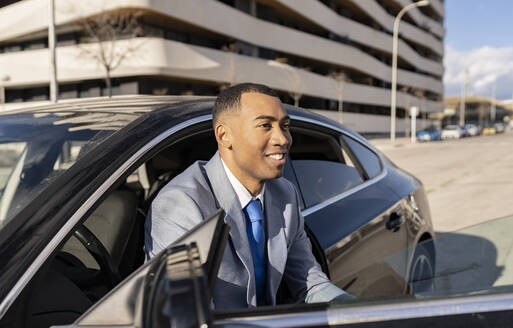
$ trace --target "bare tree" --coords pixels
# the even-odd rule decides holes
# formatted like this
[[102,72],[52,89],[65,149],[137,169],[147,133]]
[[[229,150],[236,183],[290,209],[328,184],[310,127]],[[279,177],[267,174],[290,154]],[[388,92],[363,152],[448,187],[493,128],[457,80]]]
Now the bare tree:
[[228,68],[230,76],[229,80],[230,78],[229,86],[233,86],[233,85],[237,84],[237,74],[236,59],[236,55],[241,53],[241,50],[239,46],[235,43],[231,43],[227,45],[225,45],[220,49],[228,53],[229,59],[229,63]]
[[294,106],[299,106],[299,101],[303,94],[305,87],[305,82],[301,75],[306,73],[311,68],[307,67],[300,68],[292,66],[288,64],[288,59],[284,57],[280,57],[275,59],[268,62],[269,65],[277,68],[281,70],[281,74],[285,79],[287,83],[287,89],[289,94],[294,100]]
[[304,83],[302,78],[300,75],[300,68],[296,68],[291,66],[288,66],[289,79],[291,83],[291,90],[289,93],[294,100],[294,106],[298,107],[299,105],[299,101],[302,97],[303,95]]
[[[82,31],[87,35],[86,42],[96,44],[92,47],[89,46],[81,47],[82,52],[93,59],[104,69],[105,75],[105,80],[108,96],[112,97],[111,73],[117,68],[131,55],[141,46],[141,42],[136,42],[135,37],[142,34],[142,27],[139,22],[142,13],[138,11],[124,10],[116,10],[112,11],[103,11],[93,16],[79,18],[77,24]],[[122,39],[127,39],[122,44],[118,41]]]
[[297,92],[291,92],[290,94],[294,100],[294,106],[298,107],[299,105],[299,101],[302,96],[302,94],[296,91]]
[[330,77],[335,80],[337,87],[338,112],[339,120],[340,123],[343,123],[342,112],[343,114],[343,97],[344,89],[346,81],[348,81],[347,75],[342,71],[334,71],[329,74],[329,78]]

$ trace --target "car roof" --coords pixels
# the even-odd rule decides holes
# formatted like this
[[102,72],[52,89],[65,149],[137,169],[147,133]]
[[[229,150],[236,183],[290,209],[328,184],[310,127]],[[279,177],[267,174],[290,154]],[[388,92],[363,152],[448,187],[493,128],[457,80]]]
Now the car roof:
[[167,105],[189,101],[214,100],[216,97],[194,96],[164,96],[142,95],[128,95],[124,96],[102,97],[83,98],[66,100],[61,100],[57,103],[48,104],[31,107],[29,103],[26,107],[3,112],[0,112],[0,116],[16,114],[31,114],[54,113],[64,112],[101,113],[115,113],[141,115]]
[[[127,115],[134,116],[128,121],[132,121],[136,118],[146,115],[159,115],[159,111],[175,110],[179,107],[182,109],[175,114],[178,116],[191,114],[200,115],[211,114],[211,110],[216,97],[212,96],[166,96],[144,95],[126,95],[122,96],[82,98],[61,100],[57,103],[34,106],[27,105],[27,107],[3,112],[0,112],[0,117],[23,114],[31,114],[37,117],[52,114],[63,116],[69,115],[71,117],[79,113],[81,123],[88,119],[90,124],[94,125],[98,119],[100,113],[109,114],[110,120],[114,121],[118,118],[123,121]],[[307,109],[298,108],[287,104],[282,104],[290,115],[295,115],[323,123],[329,126],[334,126],[354,136],[361,137],[353,131],[346,128],[337,122],[318,114],[311,112]],[[179,106],[187,104],[193,106]]]

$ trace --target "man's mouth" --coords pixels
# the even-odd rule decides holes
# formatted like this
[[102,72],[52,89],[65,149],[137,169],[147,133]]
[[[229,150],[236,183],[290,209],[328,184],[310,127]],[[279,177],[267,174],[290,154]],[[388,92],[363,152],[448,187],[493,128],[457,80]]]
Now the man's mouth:
[[[280,152],[278,153],[274,153],[268,154],[265,156],[275,161],[279,162],[284,162],[287,155],[288,154],[284,152]],[[283,163],[279,163],[281,164]]]

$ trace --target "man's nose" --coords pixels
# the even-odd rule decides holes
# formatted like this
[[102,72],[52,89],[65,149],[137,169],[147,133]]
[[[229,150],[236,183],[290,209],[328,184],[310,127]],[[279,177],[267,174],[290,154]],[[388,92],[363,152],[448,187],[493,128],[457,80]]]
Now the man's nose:
[[278,127],[274,129],[272,139],[272,144],[282,146],[286,146],[290,145],[291,141],[288,133],[281,128],[282,127]]

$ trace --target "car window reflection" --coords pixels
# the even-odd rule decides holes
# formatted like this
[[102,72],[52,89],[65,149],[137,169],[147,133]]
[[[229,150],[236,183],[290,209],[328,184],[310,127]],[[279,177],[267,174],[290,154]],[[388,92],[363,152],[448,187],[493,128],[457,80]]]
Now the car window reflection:
[[304,199],[306,207],[310,207],[361,184],[363,180],[347,153],[333,137],[300,129],[295,129],[292,134],[294,142],[290,151],[291,163],[294,170],[298,185]]
[[[110,126],[104,131],[101,127],[85,126],[79,126],[72,121],[64,121],[64,112],[58,115],[48,114],[41,115],[31,114],[19,114],[3,118],[0,124],[0,190],[1,200],[0,207],[0,228],[23,209],[27,204],[35,198],[64,172],[71,168],[76,161],[90,151],[103,140],[112,134],[115,130]],[[75,121],[82,115],[76,113],[72,115]]]
[[513,216],[509,216],[474,225],[454,232],[438,232],[437,237],[437,247],[438,251],[437,268],[434,282],[435,290],[431,293],[423,293],[420,297],[437,297],[455,295],[466,295],[478,293],[487,293],[506,290],[513,291],[513,259],[510,255],[512,244],[510,234],[513,228]]
[[350,189],[363,181],[356,168],[340,163],[328,161],[314,160],[293,160],[292,164],[296,172],[301,189],[307,206],[310,207],[338,194]]

